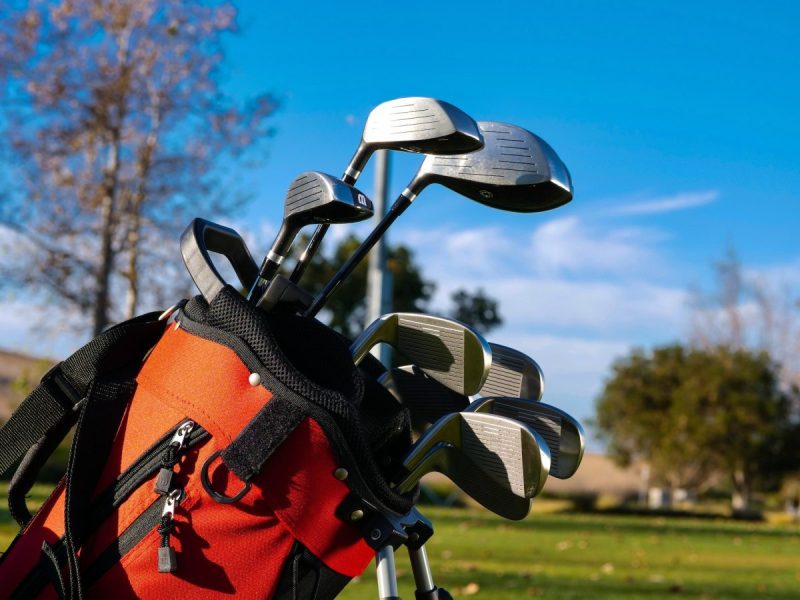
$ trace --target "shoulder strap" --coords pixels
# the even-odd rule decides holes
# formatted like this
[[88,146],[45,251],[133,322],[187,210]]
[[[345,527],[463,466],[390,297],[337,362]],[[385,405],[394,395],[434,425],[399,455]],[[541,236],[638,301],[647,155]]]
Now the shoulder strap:
[[53,367],[42,379],[39,385],[20,405],[5,425],[0,430],[0,476],[4,474],[34,446],[53,431],[62,430],[65,422],[74,423],[78,415],[78,409],[94,379],[98,376],[141,361],[163,333],[167,322],[158,320],[159,313],[149,313],[117,325],[99,335],[62,362]]

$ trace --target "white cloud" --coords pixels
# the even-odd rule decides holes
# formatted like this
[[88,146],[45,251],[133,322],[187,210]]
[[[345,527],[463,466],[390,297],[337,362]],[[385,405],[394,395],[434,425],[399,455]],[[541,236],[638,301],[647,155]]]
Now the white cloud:
[[693,208],[705,205],[715,201],[719,196],[718,190],[709,190],[700,192],[687,192],[665,197],[655,198],[644,201],[621,206],[612,210],[610,214],[619,215],[644,215],[671,212]]

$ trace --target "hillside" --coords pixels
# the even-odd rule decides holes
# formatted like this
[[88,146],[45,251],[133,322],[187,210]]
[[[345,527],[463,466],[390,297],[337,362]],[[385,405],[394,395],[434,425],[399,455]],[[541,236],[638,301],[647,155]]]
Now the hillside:
[[23,398],[23,394],[14,387],[14,383],[22,378],[26,378],[36,382],[49,366],[51,361],[14,352],[0,350],[0,423],[5,422],[18,404]]

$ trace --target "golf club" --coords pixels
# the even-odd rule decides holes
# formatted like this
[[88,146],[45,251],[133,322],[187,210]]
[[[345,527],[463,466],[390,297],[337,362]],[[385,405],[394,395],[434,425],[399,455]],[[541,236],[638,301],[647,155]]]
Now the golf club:
[[279,231],[259,270],[258,278],[248,293],[248,300],[257,300],[263,292],[268,282],[278,270],[294,239],[302,227],[314,223],[349,223],[363,220],[373,216],[373,205],[366,195],[338,178],[322,173],[313,171],[303,173],[296,178],[290,186],[285,199],[283,220]]
[[408,207],[424,188],[433,183],[439,183],[466,197],[491,207],[514,212],[535,212],[553,209],[570,201],[572,197],[571,179],[566,167],[551,147],[539,137],[519,127],[495,122],[478,122],[485,145],[481,150],[458,156],[427,156],[412,180],[396,200],[385,216],[317,296],[313,304],[303,314],[311,318],[316,315],[330,296],[359,263],[388,228]]
[[[407,365],[392,369],[380,376],[379,381],[399,400],[408,407],[415,418],[431,423],[446,414],[463,410],[469,403],[469,398],[456,391],[450,390],[435,381],[416,365]],[[518,350],[490,342],[489,344],[492,354],[492,365],[487,379],[477,394],[482,397],[491,396],[501,396],[518,397],[536,401],[541,399],[544,388],[544,375],[538,364],[531,358]]]
[[432,378],[458,393],[468,395],[477,392],[484,383],[491,367],[492,357],[490,347],[484,338],[470,327],[454,320],[414,313],[389,313],[376,320],[362,332],[350,347],[354,362],[360,363],[372,347],[379,343],[389,344],[427,373]]
[[[408,97],[387,101],[374,108],[367,117],[360,144],[343,174],[342,181],[354,185],[372,154],[377,150],[382,149],[419,153],[445,155],[468,153],[483,147],[483,140],[476,122],[464,112],[447,102],[425,97]],[[316,252],[328,228],[328,224],[320,224],[314,232],[306,248],[300,257],[290,277],[291,282],[297,283]]]
[[466,412],[498,415],[518,421],[532,428],[546,441],[551,454],[550,475],[560,479],[567,479],[577,471],[583,457],[585,446],[585,434],[579,422],[570,415],[562,410],[547,404],[514,397],[500,397],[496,398],[482,398],[471,403],[465,410]]

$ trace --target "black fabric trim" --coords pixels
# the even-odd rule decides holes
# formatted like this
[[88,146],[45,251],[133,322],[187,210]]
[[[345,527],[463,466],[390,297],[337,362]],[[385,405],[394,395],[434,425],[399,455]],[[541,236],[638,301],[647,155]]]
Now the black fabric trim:
[[274,600],[329,600],[335,598],[347,584],[351,578],[332,570],[299,542],[295,541],[293,547],[284,564],[274,596]]
[[[389,485],[374,457],[365,434],[359,408],[364,399],[365,376],[353,365],[348,348],[340,336],[316,320],[292,315],[269,315],[250,304],[228,285],[218,295],[210,305],[199,295],[188,302],[177,319],[187,332],[221,344],[233,350],[250,370],[259,374],[264,387],[319,423],[330,440],[337,461],[349,471],[348,484],[354,492],[381,511],[405,514],[411,509],[418,495],[417,489],[406,495],[396,494]],[[339,390],[324,388],[314,381],[320,378],[314,369],[325,364],[324,376],[338,383]],[[283,350],[289,338],[294,339],[294,344],[289,343],[292,358],[302,362],[304,367],[302,372],[289,360]],[[352,396],[345,393],[348,380],[352,382]],[[410,446],[410,426],[403,434]],[[274,332],[282,337],[280,346]]]

